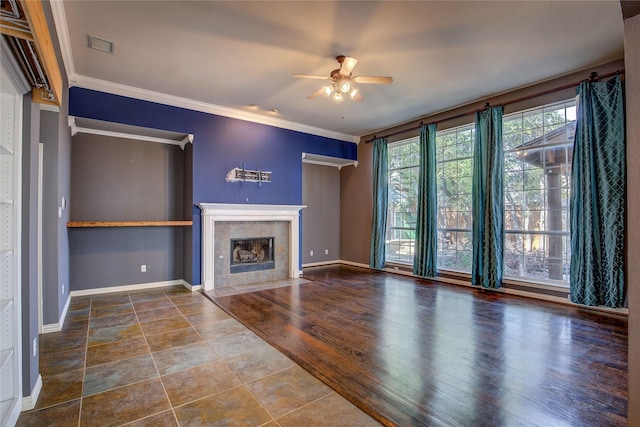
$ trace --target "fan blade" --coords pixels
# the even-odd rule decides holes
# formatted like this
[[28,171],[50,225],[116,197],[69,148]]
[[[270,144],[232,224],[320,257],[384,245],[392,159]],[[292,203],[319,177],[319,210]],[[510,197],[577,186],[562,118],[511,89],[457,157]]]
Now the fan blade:
[[352,80],[357,83],[372,84],[390,84],[393,82],[393,78],[388,76],[360,76],[358,77],[354,77]]
[[345,76],[349,76],[354,68],[358,62],[358,60],[354,58],[350,57],[344,57],[343,62],[342,60],[341,67],[339,73],[341,75]]
[[308,96],[307,97],[308,99],[312,99],[320,95],[325,93],[325,89],[324,87],[322,88]]
[[326,76],[309,75],[303,74],[295,74],[297,75],[293,75],[293,77],[299,78],[316,79],[327,80],[331,80],[331,78]]

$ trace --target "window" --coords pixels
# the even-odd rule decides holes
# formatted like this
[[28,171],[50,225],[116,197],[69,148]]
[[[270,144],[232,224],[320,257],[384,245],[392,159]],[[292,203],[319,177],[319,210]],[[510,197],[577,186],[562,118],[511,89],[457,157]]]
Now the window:
[[[553,284],[567,285],[570,256],[569,211],[570,173],[576,120],[575,101],[568,101],[503,116],[503,136],[505,163],[504,180],[505,201],[504,222],[505,231],[504,252],[504,277],[528,281],[542,281]],[[438,260],[438,269],[470,273],[472,260],[472,180],[475,124],[469,124],[436,133]],[[386,241],[386,260],[394,263],[413,264],[416,223],[419,152],[419,136],[388,144],[388,160],[389,194]]]
[[472,179],[473,149],[475,137],[475,125],[471,124],[447,130],[436,133],[437,198],[438,208],[437,218],[438,236],[438,268],[443,269],[466,272],[471,272],[472,254],[471,236],[472,226]]
[[386,261],[409,264],[413,263],[416,222],[419,163],[419,137],[412,138],[388,144],[388,201],[386,243]]
[[507,115],[503,119],[503,136],[505,163],[504,181],[505,199],[504,223],[505,231],[504,254],[504,276],[521,279],[568,283],[570,255],[569,218],[570,175],[576,119],[575,102],[570,101]]

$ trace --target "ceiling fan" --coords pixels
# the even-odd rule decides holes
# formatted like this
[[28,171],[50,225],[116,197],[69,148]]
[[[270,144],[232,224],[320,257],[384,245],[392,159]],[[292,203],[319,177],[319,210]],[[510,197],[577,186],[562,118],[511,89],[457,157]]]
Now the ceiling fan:
[[358,62],[355,58],[340,55],[335,58],[340,65],[340,68],[332,71],[329,77],[323,76],[300,74],[293,75],[297,78],[302,78],[326,80],[330,80],[331,83],[308,96],[307,99],[312,99],[322,94],[329,96],[333,95],[333,100],[339,102],[345,98],[349,98],[359,102],[363,99],[354,83],[371,84],[389,84],[393,82],[392,77],[386,76],[352,76],[352,71]]

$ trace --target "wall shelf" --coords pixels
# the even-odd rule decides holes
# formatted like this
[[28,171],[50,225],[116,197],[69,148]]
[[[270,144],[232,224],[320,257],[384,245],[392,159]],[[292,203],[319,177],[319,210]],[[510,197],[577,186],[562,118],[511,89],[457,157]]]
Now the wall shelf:
[[192,221],[188,220],[180,221],[73,221],[67,222],[67,228],[87,228],[110,227],[147,227],[170,226],[192,226]]

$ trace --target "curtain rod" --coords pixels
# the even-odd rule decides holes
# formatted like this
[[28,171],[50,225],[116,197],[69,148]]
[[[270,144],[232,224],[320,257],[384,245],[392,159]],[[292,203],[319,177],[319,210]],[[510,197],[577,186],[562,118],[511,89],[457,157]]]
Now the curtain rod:
[[[576,82],[570,83],[565,85],[535,93],[494,105],[495,106],[504,106],[515,103],[538,97],[577,86],[584,81],[594,81],[604,79],[615,75],[624,74],[624,69],[601,75],[599,75],[595,72],[592,72],[589,78]],[[430,122],[427,124],[437,124],[448,121],[471,115],[491,107],[491,105],[487,102],[483,108],[469,111],[445,118]],[[389,137],[419,129],[424,125],[422,120],[419,125],[414,127],[392,132],[381,137]],[[367,144],[378,138],[375,134],[371,139],[363,141]]]

